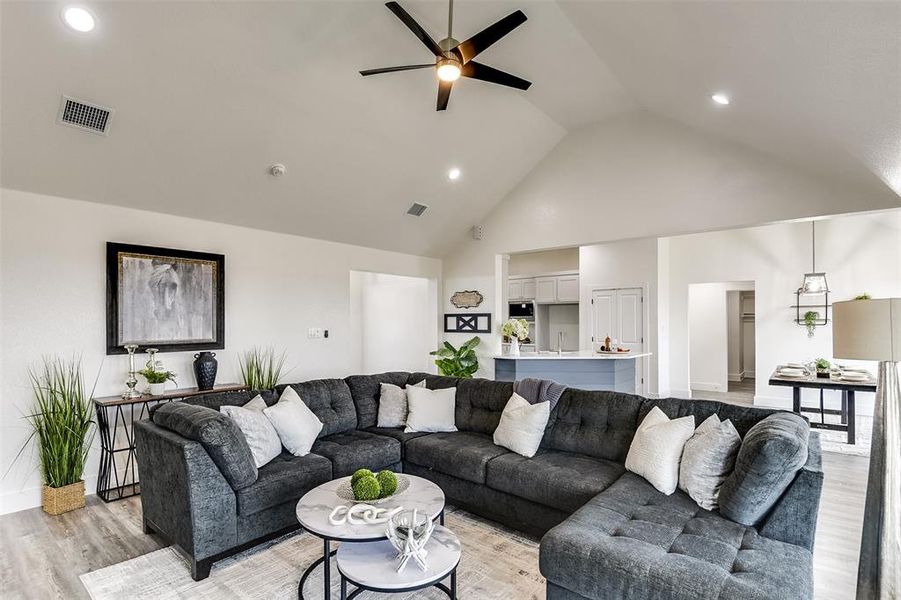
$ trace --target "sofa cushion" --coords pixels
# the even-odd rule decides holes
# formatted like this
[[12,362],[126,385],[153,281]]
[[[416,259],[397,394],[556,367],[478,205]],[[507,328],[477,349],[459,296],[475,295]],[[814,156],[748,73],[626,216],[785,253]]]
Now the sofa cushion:
[[743,440],[736,459],[734,471],[724,480],[718,499],[720,512],[725,516],[744,525],[755,525],[775,504],[794,479],[798,471],[807,461],[810,429],[807,420],[793,413],[775,413],[762,420],[751,428]]
[[326,457],[331,461],[333,477],[337,478],[352,474],[356,469],[365,468],[377,471],[384,468],[395,467],[401,460],[401,443],[393,438],[356,430],[336,434],[319,439],[313,446],[311,452]]
[[252,485],[236,492],[238,515],[253,514],[284,503],[299,500],[302,496],[315,487],[330,480],[332,475],[331,463],[327,458],[313,454],[297,457],[286,451],[259,469],[258,480]]
[[624,462],[639,422],[638,415],[642,400],[639,396],[615,392],[578,390],[570,388],[565,391],[551,414],[543,444],[548,449],[581,453],[618,462]]
[[420,466],[425,467],[475,483],[486,484],[486,469],[489,461],[499,456],[509,453],[506,449],[496,446],[489,435],[470,432],[449,432],[445,433],[435,433],[410,440],[405,444],[405,460]]
[[[267,392],[254,392],[243,390],[236,391],[217,392],[186,398],[180,401],[184,404],[207,407],[218,411],[223,406],[242,406],[259,394],[263,396],[265,401]],[[149,407],[149,413],[152,417],[156,410],[165,405],[165,403],[159,403]],[[268,393],[271,397],[275,394]]]
[[344,379],[350,391],[357,415],[357,428],[362,429],[376,426],[380,393],[380,383],[389,383],[404,388],[408,381],[410,373],[404,372],[389,372],[375,375],[354,375]]
[[390,437],[399,441],[402,446],[402,453],[403,455],[406,442],[412,439],[431,434],[427,432],[405,432],[403,427],[397,428],[371,427],[364,430],[364,431],[378,435]]
[[408,385],[413,385],[425,380],[427,389],[444,389],[458,386],[460,378],[437,375],[421,372],[409,373],[406,383]]
[[721,421],[726,419],[730,420],[740,435],[744,437],[751,428],[760,421],[778,411],[771,409],[729,404],[710,400],[697,400],[673,398],[664,399],[642,399],[637,422],[641,422],[654,406],[658,407],[671,419],[692,415],[695,419],[695,426],[699,425],[711,415],[716,414]]
[[455,422],[458,430],[492,435],[499,424],[502,413],[513,393],[513,383],[494,381],[483,379],[462,379],[458,382],[456,397]]
[[568,512],[573,512],[617,480],[624,472],[623,466],[617,463],[584,455],[550,450],[540,450],[538,454],[529,459],[515,453],[507,453],[488,462],[486,483],[491,488]]
[[[296,391],[311,410],[323,424],[322,429],[319,434],[319,438],[355,429],[357,425],[356,411],[349,387],[342,379],[323,379],[289,385]],[[281,385],[276,387],[276,392],[280,397],[287,385]]]
[[201,444],[234,490],[239,490],[253,484],[259,475],[250,448],[242,432],[234,421],[210,408],[177,402],[171,402],[161,406],[153,413],[153,422],[157,425]]
[[760,536],[754,529],[733,522],[699,507],[680,490],[667,497],[637,475],[626,473],[616,482],[543,537],[540,548],[540,571],[550,582],[588,598],[664,598],[680,600],[765,599],[778,598],[807,599],[812,598],[812,554],[806,549]]

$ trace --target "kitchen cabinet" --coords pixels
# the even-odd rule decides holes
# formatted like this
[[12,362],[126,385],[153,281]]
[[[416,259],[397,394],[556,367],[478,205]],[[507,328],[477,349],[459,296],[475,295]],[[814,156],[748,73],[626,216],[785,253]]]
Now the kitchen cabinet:
[[536,289],[535,300],[539,303],[552,303],[557,301],[557,277],[538,277],[536,280]]
[[579,302],[580,298],[579,279],[578,275],[562,276],[557,278],[557,302]]
[[549,276],[536,278],[536,289],[535,300],[539,303],[578,303],[580,299],[579,276],[575,275]]
[[510,278],[508,281],[508,300],[534,300],[536,296],[536,282],[535,278],[530,278],[516,279]]

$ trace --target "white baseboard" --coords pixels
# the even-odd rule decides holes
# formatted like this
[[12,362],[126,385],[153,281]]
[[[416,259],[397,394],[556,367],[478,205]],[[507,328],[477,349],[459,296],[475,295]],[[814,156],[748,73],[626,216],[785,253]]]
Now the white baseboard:
[[724,392],[726,391],[721,384],[716,383],[704,382],[691,382],[692,389],[700,391],[719,392]]
[[691,399],[692,395],[691,390],[670,389],[670,397],[686,399]]
[[[40,507],[42,502],[41,496],[42,486],[32,486],[18,491],[6,492],[0,496],[0,515],[13,513],[34,508]],[[85,488],[86,496],[95,495],[97,475],[85,477]]]
[[740,373],[729,373],[727,379],[731,382],[741,382],[746,376],[745,371]]
[[744,372],[744,377],[749,378],[755,378],[755,371],[751,370],[749,370]]

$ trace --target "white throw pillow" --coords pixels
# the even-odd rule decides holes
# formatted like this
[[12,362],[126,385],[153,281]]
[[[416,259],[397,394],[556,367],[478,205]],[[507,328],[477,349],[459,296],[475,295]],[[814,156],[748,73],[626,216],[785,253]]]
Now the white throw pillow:
[[496,445],[504,447],[520,455],[530,458],[535,455],[541,443],[550,413],[550,402],[540,402],[533,405],[514,392],[503,410],[498,426],[493,434],[493,440]]
[[665,494],[670,495],[675,491],[678,483],[680,461],[685,444],[694,432],[694,416],[688,416],[670,420],[661,409],[655,406],[640,424],[632,441],[625,463],[626,469],[643,477],[658,490]]
[[[377,421],[377,427],[401,427],[405,426],[408,412],[408,403],[406,391],[401,387],[388,383],[381,383]],[[405,387],[425,387],[427,383],[424,380],[412,386],[408,385]]]
[[435,390],[424,388],[408,386],[407,390],[407,396],[409,412],[407,418],[405,432],[453,432],[457,431],[455,424],[455,402],[456,388],[450,388]]
[[262,467],[280,454],[282,450],[282,444],[275,428],[264,413],[267,406],[259,394],[243,406],[220,406],[220,413],[233,420],[244,435],[249,446],[257,469]]
[[734,468],[735,460],[741,445],[741,438],[729,419],[721,422],[717,415],[711,415],[695,431],[692,437],[686,442],[680,467],[679,488],[685,492],[701,507],[708,510],[717,510],[719,491],[723,483]]
[[303,401],[294,389],[288,385],[282,394],[277,404],[265,409],[264,413],[269,419],[276,430],[283,446],[292,454],[296,456],[305,456],[310,450],[323,426],[322,423]]

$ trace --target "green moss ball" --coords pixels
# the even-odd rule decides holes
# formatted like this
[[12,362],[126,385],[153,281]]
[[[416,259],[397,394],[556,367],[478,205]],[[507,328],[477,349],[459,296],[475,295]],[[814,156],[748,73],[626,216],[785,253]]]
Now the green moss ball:
[[351,482],[352,487],[360,478],[365,477],[374,477],[375,475],[371,470],[363,468],[365,469],[360,469],[356,471],[352,475]]
[[356,500],[362,502],[366,502],[380,498],[381,487],[376,477],[370,475],[361,477],[352,485],[353,492]]
[[397,490],[397,479],[395,474],[388,470],[382,470],[377,474],[376,478],[380,486],[381,490],[380,499],[391,495]]

